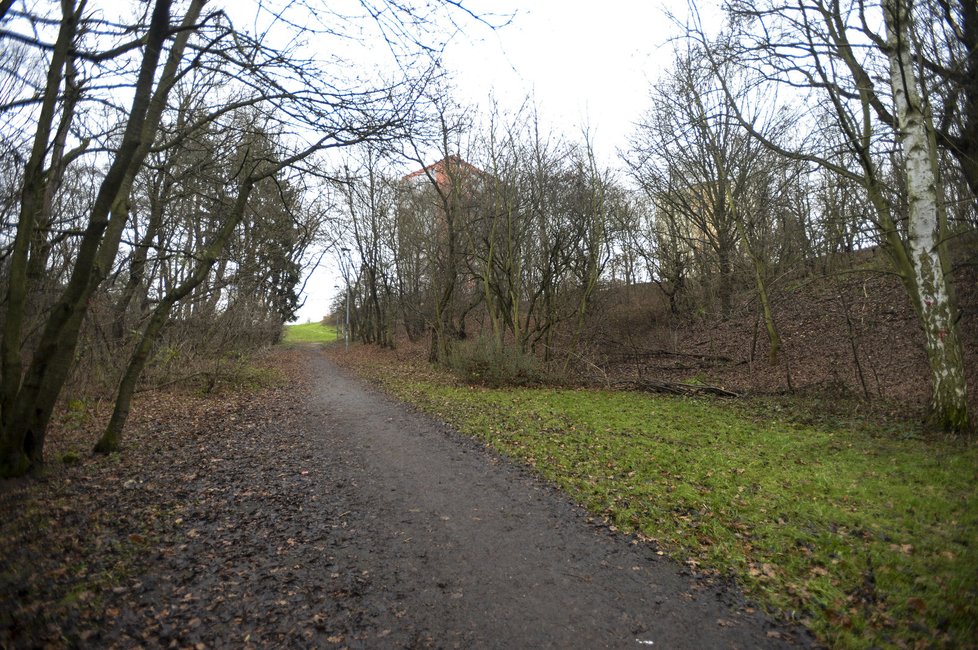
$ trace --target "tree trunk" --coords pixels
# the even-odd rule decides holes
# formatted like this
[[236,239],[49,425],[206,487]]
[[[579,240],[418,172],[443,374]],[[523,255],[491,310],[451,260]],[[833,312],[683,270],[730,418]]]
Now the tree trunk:
[[254,187],[254,181],[249,177],[242,184],[232,212],[225,220],[220,230],[208,245],[194,269],[182,283],[166,294],[154,310],[131,357],[125,373],[120,382],[112,415],[106,429],[93,450],[98,453],[109,453],[120,449],[122,432],[130,411],[131,399],[137,383],[158,335],[167,322],[174,305],[188,295],[206,279],[212,267],[237,226],[243,218],[249,197]]
[[718,288],[721,318],[725,319],[729,317],[732,311],[732,295],[733,291],[732,278],[732,265],[730,257],[730,251],[725,244],[718,249],[719,279]]
[[890,81],[895,105],[899,140],[903,152],[906,189],[909,203],[908,249],[916,291],[914,296],[924,331],[932,381],[931,421],[947,432],[971,432],[962,349],[956,326],[956,311],[948,278],[949,262],[945,244],[946,216],[938,173],[936,137],[927,107],[922,102],[910,49],[910,13],[904,0],[884,0],[883,5],[890,64]]
[[[113,325],[113,336],[118,340],[124,339],[129,308],[139,289],[144,284],[145,272],[150,248],[157,237],[163,222],[165,198],[168,194],[173,181],[167,177],[160,181],[161,188],[151,200],[149,222],[145,233],[136,246],[130,266],[128,280],[115,307],[115,319]],[[145,298],[145,289],[142,296]]]
[[19,431],[14,431],[14,412],[22,379],[22,352],[21,348],[28,290],[29,250],[45,194],[45,177],[44,166],[69,50],[77,30],[77,16],[73,2],[63,0],[62,5],[63,18],[48,70],[45,89],[30,157],[25,167],[19,218],[8,270],[5,312],[2,341],[0,341],[0,476],[21,475],[29,469],[34,442],[23,437]]
[[[756,252],[747,235],[747,231],[742,221],[742,218],[734,206],[735,222],[737,231],[752,262],[755,278],[755,286],[761,306],[765,325],[769,341],[769,350],[768,359],[771,366],[777,366],[781,341],[773,314],[767,290],[765,278],[765,262]],[[733,207],[733,201],[731,197],[730,202]]]
[[203,5],[203,0],[193,1],[184,22],[185,30],[178,35],[155,93],[153,88],[165,42],[169,35],[172,0],[155,0],[128,120],[120,145],[100,187],[86,229],[82,236],[75,264],[64,292],[51,310],[32,361],[16,394],[16,403],[12,414],[6,414],[0,447],[0,476],[19,475],[42,465],[44,440],[51,415],[72,363],[81,326],[88,308],[88,301],[111,268],[129,212],[129,193],[135,173],[148,152],[165,105],[166,97],[175,80],[178,66],[192,26]]

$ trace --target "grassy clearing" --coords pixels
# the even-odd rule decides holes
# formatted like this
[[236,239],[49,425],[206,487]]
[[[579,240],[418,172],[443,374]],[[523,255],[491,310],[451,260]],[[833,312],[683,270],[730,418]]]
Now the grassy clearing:
[[286,325],[282,342],[286,344],[309,343],[331,343],[337,341],[337,333],[335,328],[331,326],[325,326],[320,323],[308,323],[304,324]]
[[458,385],[427,370],[375,359],[360,368],[397,394],[512,457],[527,463],[618,528],[639,534],[698,570],[734,576],[752,596],[772,610],[803,623],[831,647],[977,647],[978,629],[978,450],[974,445],[881,433],[863,423],[801,424],[768,408],[762,416],[749,406],[598,390],[486,389]]

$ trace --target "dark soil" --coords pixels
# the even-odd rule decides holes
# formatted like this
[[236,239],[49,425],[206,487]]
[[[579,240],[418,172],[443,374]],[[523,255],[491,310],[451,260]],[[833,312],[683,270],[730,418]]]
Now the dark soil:
[[[491,647],[630,648],[779,647],[812,643],[805,632],[777,625],[747,604],[736,588],[692,574],[647,544],[622,536],[595,522],[559,492],[476,443],[364,386],[333,366],[319,350],[277,349],[268,361],[290,374],[288,383],[276,389],[239,391],[203,397],[160,392],[139,401],[124,455],[65,464],[54,459],[44,478],[9,482],[0,487],[0,646],[7,647]],[[53,459],[82,443],[67,432],[52,444]]]

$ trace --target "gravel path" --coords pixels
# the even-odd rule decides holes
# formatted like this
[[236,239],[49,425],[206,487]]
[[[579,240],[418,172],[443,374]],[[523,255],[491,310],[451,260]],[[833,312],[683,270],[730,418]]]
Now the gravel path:
[[[245,407],[206,435],[161,437],[127,479],[120,475],[119,504],[152,503],[153,523],[146,536],[115,533],[121,547],[139,549],[135,570],[123,575],[116,587],[96,595],[100,609],[93,626],[57,620],[64,645],[134,647],[565,648],[735,648],[786,647],[811,644],[806,634],[776,626],[746,606],[737,590],[695,578],[655,550],[597,524],[558,491],[475,442],[365,386],[311,348],[284,352],[300,365],[306,387],[263,409],[264,420],[249,419]],[[14,621],[0,636],[12,646],[32,646],[30,630]]]

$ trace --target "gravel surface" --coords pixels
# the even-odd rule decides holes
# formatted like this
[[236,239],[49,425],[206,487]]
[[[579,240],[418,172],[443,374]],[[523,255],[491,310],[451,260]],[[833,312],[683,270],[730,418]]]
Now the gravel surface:
[[[330,363],[319,349],[303,348],[278,352],[296,369],[297,383],[279,395],[277,406],[245,403],[210,415],[224,420],[205,435],[175,435],[155,446],[145,443],[129,478],[119,475],[119,500],[106,500],[101,507],[140,512],[154,503],[145,531],[127,534],[128,519],[120,512],[105,529],[135,551],[128,568],[97,594],[82,594],[80,607],[47,614],[28,603],[25,590],[14,596],[14,615],[0,618],[0,646],[164,647],[535,648],[731,648],[792,647],[812,643],[804,632],[778,626],[749,607],[735,588],[699,579],[651,547],[598,525],[560,492],[473,441],[371,389]],[[23,505],[23,485],[5,495],[4,509]],[[12,553],[3,559],[5,567],[27,560]],[[10,607],[8,585],[0,605]]]

